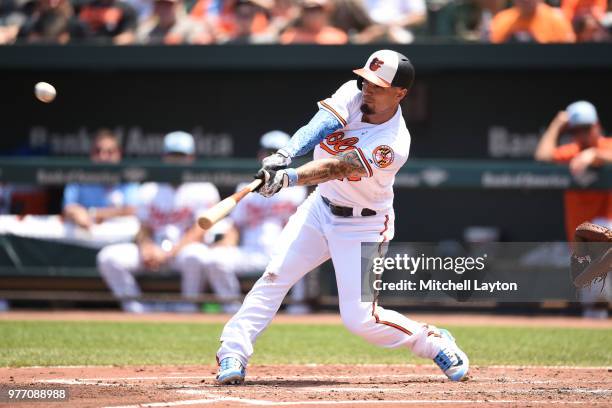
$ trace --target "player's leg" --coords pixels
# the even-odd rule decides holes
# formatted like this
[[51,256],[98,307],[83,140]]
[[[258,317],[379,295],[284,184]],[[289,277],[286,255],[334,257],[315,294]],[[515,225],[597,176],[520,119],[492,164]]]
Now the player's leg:
[[[238,247],[226,247],[210,248],[200,243],[194,243],[184,248],[177,257],[177,263],[182,275],[182,292],[184,297],[193,298],[199,295],[205,282],[209,283],[214,292],[223,304],[224,312],[234,312],[238,310],[239,304],[235,299],[240,296],[240,288],[238,279],[235,271],[240,268],[240,262],[249,263]],[[260,270],[264,270],[262,265]]]
[[198,308],[197,304],[192,301],[199,296],[202,291],[205,279],[201,265],[200,258],[206,257],[209,250],[207,246],[202,243],[195,242],[188,245],[181,249],[176,256],[170,263],[170,267],[178,271],[181,275],[181,294],[184,301],[171,304],[172,310],[184,313],[193,313],[197,312]]
[[[142,263],[137,245],[132,243],[125,243],[106,246],[97,254],[97,264],[99,272],[110,289],[117,298],[132,297],[140,296],[141,292],[134,276],[135,273],[142,269]],[[141,302],[133,300],[124,300],[121,303],[123,309],[128,312],[141,313],[147,311],[146,305]]]
[[[376,222],[380,223],[380,231],[384,230],[384,223],[389,227],[389,221],[379,217],[369,217],[369,220],[360,219],[357,224],[352,224],[340,219],[340,225],[335,225],[326,235],[329,241],[329,247],[335,271],[339,298],[339,304],[342,320],[346,327],[352,332],[362,337],[370,343],[389,348],[408,347],[415,355],[425,358],[436,359],[443,349],[451,347],[454,343],[449,333],[423,323],[412,320],[397,312],[380,307],[374,302],[368,302],[362,301],[361,279],[361,247],[360,242],[375,242],[382,239],[382,235],[376,232]],[[467,357],[463,357],[465,370],[467,370]],[[368,234],[367,230],[373,231]]]
[[291,218],[278,239],[278,245],[273,254],[270,262],[263,275],[255,284],[245,299],[240,309],[225,326],[221,336],[222,344],[217,354],[219,362],[228,357],[237,358],[244,367],[253,352],[253,347],[257,338],[269,324],[276,313],[284,297],[293,284],[308,272],[318,266],[329,258],[327,243],[321,231],[319,220],[321,210],[316,200],[319,196],[312,196],[305,202]]

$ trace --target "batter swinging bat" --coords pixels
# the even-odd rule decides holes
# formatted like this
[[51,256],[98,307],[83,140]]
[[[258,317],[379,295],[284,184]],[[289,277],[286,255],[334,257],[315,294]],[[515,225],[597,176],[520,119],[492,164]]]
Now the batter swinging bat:
[[262,182],[262,179],[256,179],[244,188],[241,190],[224,199],[206,211],[202,216],[198,217],[198,225],[205,230],[210,228],[221,219],[227,216],[244,197],[259,187]]

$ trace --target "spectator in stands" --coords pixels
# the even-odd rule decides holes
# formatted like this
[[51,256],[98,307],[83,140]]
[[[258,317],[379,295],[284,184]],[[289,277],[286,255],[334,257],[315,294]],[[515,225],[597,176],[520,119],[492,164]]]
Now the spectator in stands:
[[[63,213],[65,220],[73,222],[83,228],[89,229],[95,223],[103,222],[114,217],[131,215],[135,214],[135,207],[138,187],[134,182],[117,186],[96,184],[69,184],[64,188]],[[106,163],[115,164],[121,161],[122,154],[118,138],[111,132],[107,130],[100,130],[95,137],[90,154],[91,161],[95,163]]]
[[367,43],[375,41],[385,40],[398,43],[408,43],[412,42],[414,37],[411,30],[426,23],[427,13],[425,0],[364,0],[363,3],[368,14],[374,24],[355,37],[355,42],[360,43]]
[[239,43],[267,43],[276,41],[275,33],[270,31],[270,10],[272,6],[272,0],[229,0],[225,2],[217,20],[216,30],[222,42]]
[[491,24],[491,39],[493,43],[516,42],[561,43],[575,42],[575,36],[571,24],[560,9],[549,6],[541,0],[515,0],[514,7],[501,11],[495,16]]
[[[565,111],[559,112],[547,128],[540,141],[535,154],[536,160],[548,162],[567,163],[573,176],[581,177],[589,167],[593,167],[612,162],[612,138],[604,137],[595,107],[591,103],[584,101],[579,101],[569,105]],[[568,240],[572,240],[576,226],[585,221],[602,223],[609,227],[612,226],[612,191],[568,190],[565,194],[565,223]],[[565,132],[569,133],[573,139],[571,143],[557,146],[560,135]]]
[[373,23],[368,14],[361,0],[335,0],[331,18],[332,25],[342,30],[348,34],[349,39],[372,25]]
[[572,23],[576,37],[577,42],[602,42],[609,41],[611,38],[607,28],[603,26],[600,20],[595,17],[595,15],[588,13],[576,15],[572,21]]
[[187,15],[182,0],[154,0],[153,17],[140,25],[137,34],[139,42],[145,44],[164,44],[168,45],[185,44],[209,44],[214,42],[214,37],[206,20],[202,20],[198,21]]
[[63,14],[55,10],[50,10],[40,15],[30,29],[26,39],[28,43],[64,44],[68,43],[71,39],[69,28],[69,19]]
[[138,23],[144,22],[150,18],[153,14],[154,0],[124,0],[134,11],[136,15]]
[[214,19],[218,18],[222,10],[224,1],[222,0],[196,0],[192,6],[190,11],[190,15],[194,18],[199,19]]
[[607,28],[603,24],[607,8],[607,0],[561,0],[561,8],[566,17],[572,24],[578,42],[601,42],[610,40],[610,34]]
[[[227,299],[240,296],[238,277],[261,275],[267,266],[279,235],[289,218],[306,197],[308,191],[304,186],[283,190],[272,198],[265,198],[257,194],[251,194],[245,197],[230,214],[229,219],[232,225],[218,244],[199,254],[202,268],[200,272],[188,271],[192,275],[184,275],[183,281],[189,281],[184,287],[190,291],[189,297],[198,297],[200,289],[206,281],[212,285],[218,295]],[[276,130],[264,134],[260,140],[260,149],[258,153],[259,161],[287,145],[291,136],[281,131]],[[307,312],[308,308],[302,303],[305,299],[304,281],[293,287],[291,297],[294,302],[288,309],[289,313]],[[224,305],[224,312],[235,313],[241,304],[227,300]],[[237,187],[237,191],[241,190],[246,184],[242,184]],[[203,236],[204,232],[199,233]]]
[[135,11],[129,4],[119,0],[93,0],[81,8],[79,14],[79,19],[86,24],[90,33],[96,40],[103,41],[109,41],[117,45],[122,45],[134,43],[136,38],[135,34],[137,27],[137,16]]
[[[484,42],[489,42],[491,35],[491,23],[495,15],[505,8],[507,2],[504,0],[477,0],[476,2],[478,11],[476,27],[475,28],[476,34],[475,36],[477,40]],[[463,37],[466,37],[465,33]]]
[[269,12],[270,16],[270,26],[269,30],[273,32],[278,36],[285,29],[296,21],[299,17],[301,10],[297,3],[297,0],[275,0],[274,3]]
[[[586,170],[590,167],[595,167],[612,162],[612,137],[604,137],[595,107],[591,103],[584,101],[578,101],[569,105],[566,110],[558,113],[545,132],[537,148],[535,155],[536,160],[550,162],[567,163],[571,172],[578,180],[585,175]],[[608,190],[567,190],[564,196],[565,218],[565,224],[568,241],[573,241],[575,228],[586,220],[607,227],[612,227],[612,189]],[[612,278],[608,276],[610,278],[579,291],[579,295],[584,308],[583,313],[584,317],[607,318],[607,302],[612,298]],[[572,137],[572,142],[557,147],[560,135],[565,132],[569,133]],[[600,302],[604,302],[604,308],[600,307]]]
[[16,39],[20,28],[23,24],[27,17],[23,9],[23,1],[19,0],[0,0],[0,45],[12,44]]
[[345,32],[337,28],[331,26],[329,22],[332,9],[328,0],[302,0],[301,5],[301,16],[293,27],[289,28],[282,33],[279,41],[283,44],[301,44],[308,43],[325,45],[340,44],[344,44],[348,42],[348,37]]
[[575,17],[583,15],[593,15],[598,21],[602,19],[606,13],[607,7],[607,0],[561,0],[561,8],[568,21],[573,21]]
[[39,42],[48,43],[64,44],[70,41],[75,41],[84,39],[87,35],[87,26],[76,18],[73,7],[69,0],[37,0],[32,13],[21,27],[18,35],[18,39],[31,43]]
[[[98,253],[97,262],[100,273],[116,297],[121,299],[121,306],[126,312],[141,313],[156,310],[157,304],[127,298],[139,297],[141,292],[134,275],[146,271],[157,271],[170,268],[178,271],[187,276],[200,273],[201,269],[199,256],[207,250],[202,241],[201,231],[196,222],[198,215],[219,201],[219,193],[212,183],[193,183],[175,184],[150,182],[143,185],[138,192],[137,214],[141,227],[134,243],[124,243],[107,246]],[[195,143],[192,135],[184,132],[173,132],[165,135],[163,162],[175,165],[184,165],[192,163],[195,159]],[[192,312],[196,310],[194,304],[180,302],[171,306],[174,310]],[[183,284],[183,294],[188,292]]]

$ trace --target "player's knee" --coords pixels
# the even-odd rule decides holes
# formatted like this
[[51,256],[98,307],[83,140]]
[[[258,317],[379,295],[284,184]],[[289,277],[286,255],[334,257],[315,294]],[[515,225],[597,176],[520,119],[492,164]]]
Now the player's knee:
[[106,275],[119,268],[121,268],[121,255],[116,249],[111,246],[107,246],[98,252],[96,259],[97,264],[99,272],[103,275]]
[[368,324],[368,315],[364,311],[359,308],[356,308],[352,310],[347,310],[343,312],[343,308],[341,308],[341,318],[344,325],[349,331],[357,335],[363,336],[367,333],[369,329]]
[[103,249],[98,252],[96,259],[98,270],[102,273],[106,273],[109,269],[109,265],[113,263],[113,253],[112,249],[108,247],[104,247]]

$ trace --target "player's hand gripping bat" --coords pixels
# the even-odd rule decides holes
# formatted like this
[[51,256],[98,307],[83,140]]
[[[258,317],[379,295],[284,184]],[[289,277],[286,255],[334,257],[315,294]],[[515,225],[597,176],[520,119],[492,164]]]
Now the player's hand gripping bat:
[[198,225],[203,229],[207,230],[220,220],[227,216],[244,197],[258,188],[263,181],[262,179],[256,179],[244,188],[221,201],[206,211],[202,216],[198,217]]

